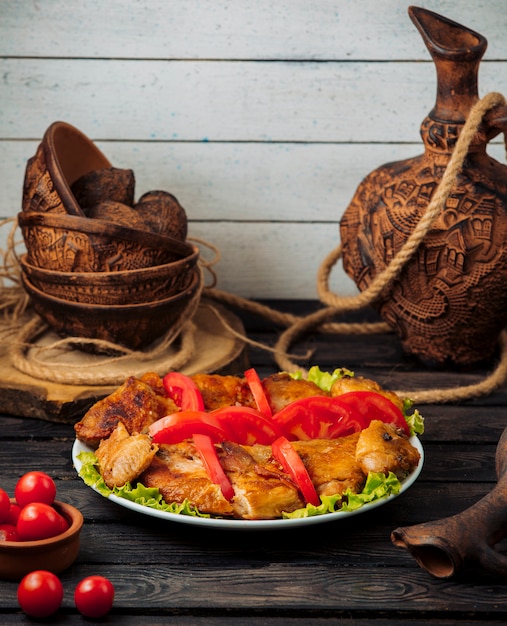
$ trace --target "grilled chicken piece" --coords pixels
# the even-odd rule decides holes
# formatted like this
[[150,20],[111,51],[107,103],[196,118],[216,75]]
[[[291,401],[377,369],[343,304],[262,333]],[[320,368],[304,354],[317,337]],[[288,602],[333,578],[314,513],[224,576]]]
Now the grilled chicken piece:
[[360,465],[356,459],[356,449],[359,433],[356,433],[333,440],[323,440],[319,439],[304,441],[293,441],[292,445],[302,460],[316,489],[318,495],[341,495],[349,488],[355,493],[360,492],[365,484],[366,477]]
[[[209,479],[199,454],[191,439],[180,443],[160,446],[150,464],[137,478],[142,484],[159,489],[165,501],[169,503],[189,501],[203,513],[243,519],[273,519],[305,506],[296,486],[273,457],[271,447],[262,445],[244,446],[230,442],[215,445],[219,460],[232,485],[235,494],[231,502],[227,501],[220,488]],[[374,420],[369,427],[361,432],[333,440],[293,441],[292,445],[302,460],[319,495],[342,495],[348,489],[356,493],[362,490],[369,471],[388,473],[392,471],[401,479],[414,470],[419,460],[419,452],[410,443],[405,435],[397,431],[397,427]],[[109,440],[126,438],[121,425]],[[106,464],[103,460],[100,464],[101,473]]]
[[197,374],[191,377],[200,391],[204,401],[205,409],[209,411],[227,406],[241,405],[252,407],[256,406],[248,385],[245,379],[234,376],[207,374]]
[[386,397],[402,410],[403,408],[403,400],[395,393],[384,389],[375,381],[359,376],[346,376],[335,381],[331,388],[331,396],[338,396],[345,393],[353,391],[372,391],[380,394]]
[[78,439],[95,448],[101,440],[110,436],[120,421],[123,423],[130,434],[143,432],[156,420],[170,413],[176,412],[178,408],[173,401],[163,395],[163,387],[159,377],[155,374],[149,373],[140,378],[130,377],[116,390],[110,395],[94,404],[74,427]]
[[187,441],[177,444],[161,445],[149,468],[144,471],[138,479],[145,486],[158,488],[167,503],[182,503],[187,499],[202,512],[223,516],[233,516],[233,508],[223,495],[219,486],[211,482],[208,476],[193,442]]
[[137,478],[151,463],[158,449],[157,445],[152,444],[151,439],[148,435],[140,434],[130,435],[123,423],[119,422],[116,428],[109,438],[102,440],[96,452],[99,463],[99,470],[108,488],[120,487]]
[[210,481],[193,442],[187,441],[178,444],[160,445],[159,451],[148,469],[139,477],[139,481],[146,486],[158,488],[166,502],[183,502],[186,498],[203,513],[247,519],[269,519],[281,517],[282,511],[291,511],[304,506],[295,486],[272,459],[264,465],[258,464],[245,447],[228,442],[216,447],[222,465],[233,487],[235,495],[230,503],[224,497],[219,486]]
[[[254,399],[245,378],[230,376],[198,374],[191,377],[201,392],[206,410],[212,410],[226,406],[242,405],[257,408]],[[289,403],[300,398],[316,395],[328,395],[314,383],[304,380],[296,380],[286,373],[280,373],[267,377],[263,382],[263,386],[273,411],[278,411]]]
[[[255,445],[249,448],[230,442],[225,442],[219,447],[218,454],[222,465],[233,487],[235,494],[232,503],[235,517],[246,519],[269,519],[280,518],[283,512],[291,512],[304,506],[304,502],[301,498],[296,487],[287,475],[283,473],[280,467],[271,456],[265,453],[255,456]],[[271,451],[269,446],[257,446],[261,448],[266,448]]]
[[289,403],[299,399],[311,396],[323,396],[328,395],[323,391],[314,383],[310,381],[293,379],[288,373],[280,373],[267,377],[263,382],[263,386],[272,408],[274,412],[279,411]]
[[404,433],[394,425],[375,420],[370,423],[369,427],[359,433],[356,450],[356,457],[364,472],[382,472],[386,474],[391,471],[401,480],[412,472],[418,464],[420,457],[419,451],[412,445]]

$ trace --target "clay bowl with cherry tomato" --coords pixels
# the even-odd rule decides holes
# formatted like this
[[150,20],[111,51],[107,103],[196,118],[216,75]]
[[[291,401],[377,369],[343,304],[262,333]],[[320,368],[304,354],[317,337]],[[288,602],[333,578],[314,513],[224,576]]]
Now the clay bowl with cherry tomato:
[[[77,558],[79,551],[81,529],[83,525],[83,517],[80,511],[71,505],[55,500],[52,505],[56,511],[65,519],[67,527],[63,532],[45,539],[34,540],[0,541],[0,579],[19,581],[28,573],[35,570],[46,570],[57,574],[68,568]],[[12,498],[11,503],[15,504],[16,500]]]

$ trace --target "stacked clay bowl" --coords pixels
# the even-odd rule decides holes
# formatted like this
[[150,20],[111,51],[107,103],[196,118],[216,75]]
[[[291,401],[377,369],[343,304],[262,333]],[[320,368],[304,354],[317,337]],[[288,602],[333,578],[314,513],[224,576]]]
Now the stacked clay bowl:
[[135,180],[132,170],[115,169],[90,140],[74,127],[62,122],[55,122],[46,132],[34,156],[27,163],[23,192],[23,205],[18,220],[27,251],[20,259],[22,281],[35,310],[50,328],[61,335],[103,340],[135,349],[145,347],[181,323],[194,309],[200,293],[201,275],[198,265],[199,250],[187,241],[187,215],[173,194],[162,191],[150,191],[134,202]]

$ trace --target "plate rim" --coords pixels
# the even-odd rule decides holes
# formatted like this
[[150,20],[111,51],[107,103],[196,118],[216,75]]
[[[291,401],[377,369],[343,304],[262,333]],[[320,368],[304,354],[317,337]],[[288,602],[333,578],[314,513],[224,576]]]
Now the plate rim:
[[[140,514],[172,522],[208,528],[215,528],[231,530],[268,530],[283,529],[342,520],[367,512],[384,505],[406,492],[415,482],[421,473],[424,463],[424,449],[418,436],[414,435],[410,439],[411,444],[419,451],[420,457],[418,465],[410,475],[401,482],[401,488],[398,494],[391,494],[367,504],[353,511],[341,511],[306,517],[298,518],[262,520],[250,520],[215,518],[205,518],[163,511],[139,504],[112,494],[105,496],[93,486],[85,485],[104,498],[127,509]],[[72,447],[72,460],[74,468],[78,475],[83,463],[77,457],[82,451],[95,452],[95,450],[76,438]]]

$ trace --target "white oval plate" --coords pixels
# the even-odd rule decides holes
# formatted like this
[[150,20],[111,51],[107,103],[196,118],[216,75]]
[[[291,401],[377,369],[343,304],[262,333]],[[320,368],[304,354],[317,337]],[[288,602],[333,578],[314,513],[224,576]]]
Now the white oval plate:
[[[403,481],[399,494],[387,496],[364,505],[357,510],[323,514],[304,518],[265,520],[244,520],[213,518],[204,518],[167,512],[138,504],[112,494],[106,498],[123,507],[141,514],[174,522],[200,526],[232,530],[269,530],[303,526],[346,519],[352,516],[370,511],[389,502],[409,489],[417,479],[422,469],[424,460],[424,454],[422,446],[418,438],[414,436],[410,440],[413,446],[417,448],[420,454],[420,459],[415,471]],[[72,458],[75,469],[79,474],[82,464],[78,457],[81,452],[94,452],[91,448],[76,439],[72,449]]]

